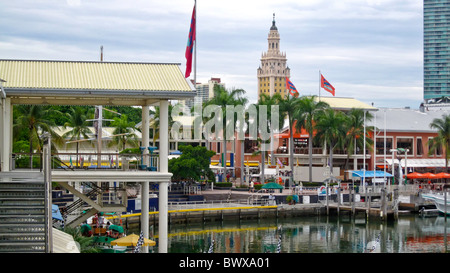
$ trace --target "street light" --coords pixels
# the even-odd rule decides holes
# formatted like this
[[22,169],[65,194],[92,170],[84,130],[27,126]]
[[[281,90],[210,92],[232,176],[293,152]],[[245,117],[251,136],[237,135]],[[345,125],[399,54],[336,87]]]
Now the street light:
[[[398,148],[396,149],[390,149],[390,152],[392,152],[392,174],[395,180],[395,176],[394,159],[394,152],[400,153],[404,153],[405,155],[405,172],[407,176],[407,153],[411,150],[402,148]],[[399,185],[401,185],[402,179],[401,174],[399,174]],[[399,157],[399,168],[401,168],[401,160]]]

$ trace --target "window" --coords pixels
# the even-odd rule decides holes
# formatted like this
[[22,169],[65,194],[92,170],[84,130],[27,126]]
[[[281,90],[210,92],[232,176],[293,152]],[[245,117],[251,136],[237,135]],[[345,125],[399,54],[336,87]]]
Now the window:
[[[385,153],[384,148],[384,135],[383,138],[381,138],[377,137],[376,146],[376,154],[380,155]],[[390,149],[392,149],[393,138],[391,137],[386,137],[386,154],[388,154],[390,153]]]
[[443,151],[441,145],[439,145],[434,149],[433,150],[432,139],[434,139],[430,137],[429,139],[428,137],[428,150],[430,154],[431,158],[433,156],[441,156]]
[[397,137],[397,148],[409,149],[408,155],[409,154],[414,154],[413,147],[413,138],[411,137]]
[[417,146],[416,150],[417,156],[422,156],[423,154],[423,147],[422,138],[419,138],[418,136],[416,143],[417,141]]

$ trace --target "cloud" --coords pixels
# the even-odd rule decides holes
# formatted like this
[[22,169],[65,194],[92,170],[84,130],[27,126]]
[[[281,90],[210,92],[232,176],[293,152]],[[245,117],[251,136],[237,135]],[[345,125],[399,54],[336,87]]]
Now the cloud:
[[[198,58],[197,79],[205,83],[210,77],[220,76],[227,86],[245,89],[250,100],[256,100],[257,85],[256,70],[259,65],[262,52],[267,50],[267,35],[272,22],[272,14],[276,13],[276,21],[281,37],[281,50],[286,52],[293,82],[300,89],[308,93],[318,93],[318,69],[322,70],[330,81],[336,85],[339,95],[354,96],[360,100],[383,101],[387,106],[400,103],[409,89],[408,99],[420,101],[422,96],[423,36],[422,2],[414,0],[342,0],[338,1],[316,0],[245,1],[231,0],[198,1],[197,12]],[[194,1],[176,0],[167,1],[145,0],[122,1],[50,0],[34,1],[26,0],[2,2],[2,15],[0,19],[0,58],[86,60],[99,60],[99,46],[104,45],[104,61],[180,62],[183,71],[185,66],[184,54]]]

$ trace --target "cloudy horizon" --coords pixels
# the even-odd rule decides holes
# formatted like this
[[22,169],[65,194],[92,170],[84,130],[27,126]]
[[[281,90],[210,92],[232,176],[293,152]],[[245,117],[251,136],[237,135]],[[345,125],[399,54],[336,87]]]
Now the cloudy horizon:
[[[197,0],[197,82],[206,82],[212,77],[220,77],[228,88],[243,88],[251,103],[257,100],[257,82],[256,71],[260,64],[261,54],[267,50],[267,37],[272,21],[272,13],[276,14],[276,23],[281,37],[280,48],[287,56],[287,63],[291,70],[291,80],[302,95],[319,95],[319,70],[336,89],[336,97],[352,97],[377,107],[405,107],[418,108],[423,99],[423,2],[413,0],[346,0],[336,1],[314,0],[250,1],[223,0],[209,1]],[[45,0],[37,1],[25,0],[3,1],[0,38],[0,59],[17,59],[95,61],[100,60],[100,45],[104,48],[103,61],[180,63],[183,74],[186,61],[184,55],[194,1],[177,0],[167,1],[142,0],[128,1]],[[320,95],[329,96],[323,89]]]

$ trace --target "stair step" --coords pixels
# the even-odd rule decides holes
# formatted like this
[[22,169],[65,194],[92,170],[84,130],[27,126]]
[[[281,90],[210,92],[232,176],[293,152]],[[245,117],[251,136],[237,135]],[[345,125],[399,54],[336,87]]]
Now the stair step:
[[0,215],[44,215],[45,211],[45,208],[41,207],[8,207],[0,206]]
[[6,243],[0,243],[0,252],[5,253],[41,253],[45,252],[45,242],[28,242],[24,243],[18,243],[14,244]]
[[45,234],[43,233],[33,233],[27,234],[29,233],[11,233],[7,234],[0,234],[0,243],[7,241],[8,243],[15,244],[25,243],[34,242],[45,242]]
[[6,225],[0,225],[0,232],[1,234],[6,233],[41,233],[45,231],[45,228],[43,224],[39,225],[31,225],[29,224],[25,226],[23,225],[10,224]]
[[29,225],[27,224],[44,224],[44,215],[36,215],[32,216],[26,215],[0,215],[0,226],[4,224]]

